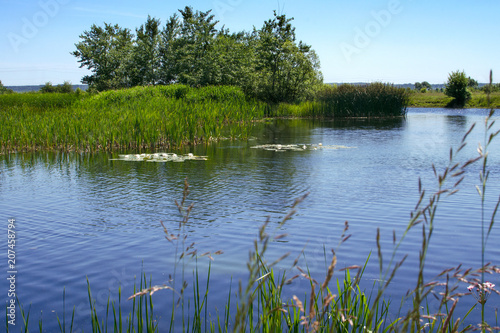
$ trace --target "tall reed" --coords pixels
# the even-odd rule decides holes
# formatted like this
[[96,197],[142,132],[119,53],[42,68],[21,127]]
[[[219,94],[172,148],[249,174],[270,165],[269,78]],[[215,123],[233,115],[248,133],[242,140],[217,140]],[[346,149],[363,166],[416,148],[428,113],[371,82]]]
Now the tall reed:
[[406,116],[407,108],[409,101],[409,96],[406,90],[402,88],[397,88],[392,85],[377,82],[370,84],[361,86],[348,84],[344,84],[337,86],[324,86],[322,90],[318,93],[318,100],[320,103],[320,111],[324,116],[335,117],[391,117]]

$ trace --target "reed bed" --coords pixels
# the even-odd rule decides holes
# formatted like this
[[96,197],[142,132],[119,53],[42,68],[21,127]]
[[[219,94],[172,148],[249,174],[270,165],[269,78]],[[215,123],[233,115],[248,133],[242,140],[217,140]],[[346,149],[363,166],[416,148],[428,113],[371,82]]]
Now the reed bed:
[[31,92],[27,93],[16,93],[0,95],[0,109],[2,113],[7,111],[10,109],[16,109],[24,107],[31,109],[34,112],[40,112],[69,107],[74,103],[84,97],[84,94],[78,93],[58,93],[46,94]]
[[327,118],[383,118],[404,117],[407,111],[407,107],[409,103],[409,94],[405,89],[393,87],[393,85],[380,83],[373,83],[366,85],[359,85],[343,84],[339,86],[325,85],[318,91],[314,100],[309,101],[305,101],[299,104],[282,104],[270,106],[268,110],[268,115],[276,117],[304,117]]
[[397,117],[406,115],[408,102],[408,94],[405,89],[397,88],[392,85],[377,82],[368,85],[360,86],[345,84],[336,87],[326,86],[319,92],[318,99],[321,105],[319,112],[326,116],[341,117]]
[[[0,140],[3,151],[20,151],[44,149],[78,150],[83,151],[122,149],[153,149],[192,144],[221,138],[225,136],[244,137],[247,133],[252,121],[264,117],[264,104],[251,100],[246,100],[244,94],[236,87],[221,87],[191,88],[181,85],[157,87],[139,87],[123,90],[105,92],[95,95],[80,97],[76,94],[51,94],[9,95],[0,99],[0,121],[3,125],[0,134]],[[236,124],[238,131],[228,132],[227,124]]]

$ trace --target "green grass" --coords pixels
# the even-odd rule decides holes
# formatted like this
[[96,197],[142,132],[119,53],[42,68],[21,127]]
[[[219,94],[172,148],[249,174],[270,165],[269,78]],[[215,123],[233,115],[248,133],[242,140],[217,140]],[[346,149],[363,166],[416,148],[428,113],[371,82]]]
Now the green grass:
[[[429,91],[425,93],[414,92],[410,94],[410,101],[409,106],[414,107],[423,107],[440,108],[444,108],[451,104],[453,100],[453,98],[445,95],[443,92]],[[471,100],[467,102],[465,107],[474,108],[487,108],[491,107],[496,108],[500,108],[500,92],[491,93],[490,98],[490,104],[488,104],[488,99],[487,95],[483,92],[479,91],[472,92]]]
[[39,112],[69,107],[79,100],[84,98],[84,94],[71,93],[73,94],[63,93],[44,94],[40,93],[31,92],[27,93],[16,93],[0,95],[0,109],[2,113],[12,109],[23,108],[23,107],[31,109],[34,112]]

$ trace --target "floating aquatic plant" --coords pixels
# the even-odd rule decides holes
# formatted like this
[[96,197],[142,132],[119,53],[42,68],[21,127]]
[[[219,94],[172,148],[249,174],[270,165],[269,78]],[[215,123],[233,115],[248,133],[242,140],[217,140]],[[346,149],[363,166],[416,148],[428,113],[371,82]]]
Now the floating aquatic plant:
[[142,153],[144,154],[135,154],[119,155],[119,158],[112,160],[136,161],[159,162],[183,162],[186,160],[207,160],[207,156],[196,156],[191,153],[183,155],[178,155],[174,153],[158,153],[148,154]]
[[286,145],[280,144],[268,144],[252,146],[251,148],[268,150],[271,151],[283,152],[288,151],[304,151],[308,150],[329,149],[343,149],[356,148],[354,147],[349,147],[341,145],[322,145],[322,143],[318,143],[317,145],[313,144],[290,144]]

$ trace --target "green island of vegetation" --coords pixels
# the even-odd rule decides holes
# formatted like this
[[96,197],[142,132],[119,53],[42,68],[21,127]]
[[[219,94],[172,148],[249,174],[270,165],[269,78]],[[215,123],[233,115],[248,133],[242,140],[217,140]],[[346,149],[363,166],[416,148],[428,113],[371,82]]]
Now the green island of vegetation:
[[[323,84],[318,59],[311,47],[295,40],[295,29],[284,15],[275,15],[257,31],[230,33],[227,29],[216,30],[212,14],[186,8],[171,17],[162,31],[158,19],[151,18],[133,34],[117,25],[93,26],[81,35],[73,53],[93,74],[82,78],[89,87],[88,92],[68,90],[69,83],[54,87],[48,82],[41,92],[17,94],[0,85],[0,139],[2,152],[53,149],[84,151],[123,149],[153,149],[199,143],[226,137],[247,138],[252,122],[269,117],[404,117],[408,106],[485,106],[497,103],[498,95],[490,81],[488,93],[493,99],[480,97],[480,92],[469,93],[463,72],[451,73],[446,93],[426,92],[413,93],[389,84],[375,83],[364,86],[347,85],[333,86]],[[272,270],[286,255],[271,263],[266,261],[266,248],[270,241],[285,236],[269,232],[268,221],[260,228],[248,261],[249,277],[245,286],[240,284],[235,302],[230,289],[224,313],[208,314],[209,268],[206,286],[200,285],[197,269],[189,291],[185,280],[171,286],[154,285],[143,276],[129,299],[133,302],[132,313],[122,315],[120,289],[118,303],[108,302],[106,313],[97,313],[89,282],[90,323],[93,332],[158,332],[157,309],[153,307],[152,294],[163,289],[173,290],[170,329],[186,331],[237,332],[354,332],[425,331],[457,332],[473,308],[481,306],[482,320],[479,330],[494,329],[484,321],[485,304],[494,287],[484,281],[484,273],[500,273],[498,267],[482,262],[480,269],[473,271],[458,267],[443,271],[439,277],[446,278],[446,286],[424,282],[423,274],[439,198],[455,193],[468,166],[481,160],[487,172],[487,148],[498,132],[491,134],[479,156],[459,166],[453,157],[463,148],[470,128],[459,148],[451,151],[449,165],[441,174],[437,174],[439,191],[429,195],[419,186],[420,197],[404,233],[397,239],[394,233],[394,247],[389,265],[383,267],[379,233],[376,238],[381,278],[370,295],[358,286],[365,267],[349,267],[336,282],[336,288],[329,288],[336,268],[336,253],[328,257],[325,277],[319,282],[303,270],[293,278]],[[384,296],[392,280],[406,258],[395,260],[399,248],[409,231],[421,227],[422,240],[417,282],[411,292],[409,310],[394,317]],[[170,234],[164,226],[166,238],[184,250],[176,266],[197,255],[192,245],[186,247],[185,229],[192,207],[184,206],[189,188],[186,180],[182,202],[178,206],[181,217],[176,234]],[[457,292],[458,281],[469,281],[478,301],[469,311],[456,318],[456,305],[462,294]],[[290,301],[282,297],[283,288],[299,276],[308,279],[311,288],[307,298],[294,296]],[[57,319],[61,332],[73,331],[74,309],[70,323]],[[439,308],[432,312],[425,304],[429,295],[438,297]],[[22,325],[28,332],[29,312],[20,305]],[[482,234],[483,250],[494,222],[495,209],[487,232]],[[481,193],[483,202],[487,173],[483,172]],[[493,110],[486,120],[486,133],[491,127]],[[295,213],[293,209],[278,225],[282,226]],[[348,239],[346,223],[339,245]],[[176,311],[182,311],[182,323],[175,322]],[[468,324],[462,331],[476,328]],[[43,331],[41,318],[38,327]],[[299,198],[293,208],[304,199]],[[483,219],[482,228],[488,227]]]

